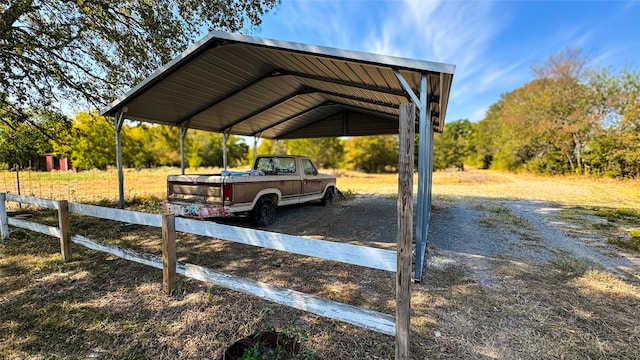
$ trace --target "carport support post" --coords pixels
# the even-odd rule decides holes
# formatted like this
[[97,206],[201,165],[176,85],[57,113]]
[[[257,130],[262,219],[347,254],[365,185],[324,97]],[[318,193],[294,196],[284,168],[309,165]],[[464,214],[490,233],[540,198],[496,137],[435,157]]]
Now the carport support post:
[[125,205],[124,200],[123,167],[122,162],[122,156],[121,131],[124,121],[124,117],[129,108],[123,107],[121,111],[115,114],[115,129],[116,151],[116,157],[118,177],[119,204],[120,209],[124,209]]
[[223,167],[226,172],[227,169],[227,142],[229,135],[228,133],[224,133],[223,136]]
[[416,240],[415,281],[420,282],[422,278],[422,273],[428,230],[430,213],[431,193],[431,179],[433,148],[433,127],[431,123],[431,115],[428,106],[427,82],[428,78],[426,73],[421,74],[420,93],[418,97],[402,75],[398,69],[393,71],[407,93],[413,102],[419,108],[419,140],[418,163],[418,189],[416,231]]
[[426,243],[428,234],[430,211],[431,176],[433,149],[433,127],[431,124],[431,119],[430,112],[427,106],[427,75],[423,74],[421,80],[419,111],[419,130],[418,187],[418,205],[416,230],[417,228],[416,241],[415,278],[418,283],[422,280],[422,273]]
[[410,291],[413,230],[413,175],[415,128],[415,105],[411,103],[400,105],[399,132],[399,173],[397,210],[398,214],[397,231],[397,256],[396,289],[396,359],[409,359],[410,306],[411,295]]
[[253,153],[253,157],[254,163],[257,156],[257,149],[258,137],[255,137],[254,135]]
[[181,170],[181,174],[184,175],[185,173],[185,157],[184,146],[186,134],[188,129],[188,125],[187,124],[183,124],[180,128],[180,152]]

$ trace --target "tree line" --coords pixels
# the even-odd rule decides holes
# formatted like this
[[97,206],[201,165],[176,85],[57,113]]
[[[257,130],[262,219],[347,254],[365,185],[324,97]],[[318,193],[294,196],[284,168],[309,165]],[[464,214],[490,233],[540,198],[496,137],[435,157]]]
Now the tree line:
[[[467,166],[512,171],[527,171],[540,174],[584,174],[622,178],[638,178],[640,170],[640,72],[627,68],[617,72],[587,68],[588,60],[580,50],[569,49],[551,57],[542,65],[533,64],[534,79],[523,86],[505,94],[488,109],[484,119],[474,123],[467,120],[450,121],[445,124],[444,133],[435,135],[434,170],[453,168],[462,170]],[[0,111],[0,163],[21,167],[28,166],[29,161],[40,154],[52,152],[60,157],[71,159],[75,167],[81,169],[104,169],[115,164],[115,133],[113,121],[92,113],[79,113],[73,120],[45,107],[28,109],[20,121],[12,121],[4,104]],[[373,173],[396,171],[398,155],[398,136],[370,136],[366,137],[304,139],[280,141],[261,140],[258,147],[259,154],[285,153],[310,156],[321,168],[353,169]],[[179,166],[180,162],[179,145],[180,133],[179,128],[141,123],[126,123],[123,129],[123,163],[129,167]],[[186,165],[191,168],[222,166],[222,134],[191,130],[187,132],[185,144]],[[227,143],[229,166],[234,167],[250,164],[254,153],[243,137],[229,136]]]
[[[10,168],[26,168],[34,158],[46,153],[52,153],[61,158],[69,158],[76,169],[105,169],[116,164],[115,129],[113,120],[91,113],[82,112],[72,119],[47,114],[32,117],[30,123],[21,123],[14,128],[0,122],[0,163],[8,164]],[[398,157],[398,140],[396,135],[349,138],[321,138],[274,141],[266,139],[260,140],[257,149],[258,154],[296,154],[308,156],[321,168],[351,169],[377,173],[395,171]],[[121,134],[124,166],[138,168],[180,165],[180,128],[171,126],[136,123],[124,123]],[[223,134],[190,129],[186,133],[184,149],[186,166],[190,168],[223,166]],[[230,135],[226,141],[228,166],[233,167],[247,165],[253,161],[253,151],[246,138]]]
[[434,169],[456,168],[463,169],[465,164],[487,169],[518,171],[522,170],[540,174],[583,174],[621,178],[638,178],[640,174],[640,72],[628,68],[618,71],[587,69],[588,60],[580,50],[569,49],[551,57],[545,64],[532,66],[535,78],[523,86],[502,96],[499,101],[490,107],[484,119],[475,123],[462,119],[445,124],[444,133],[435,139]]

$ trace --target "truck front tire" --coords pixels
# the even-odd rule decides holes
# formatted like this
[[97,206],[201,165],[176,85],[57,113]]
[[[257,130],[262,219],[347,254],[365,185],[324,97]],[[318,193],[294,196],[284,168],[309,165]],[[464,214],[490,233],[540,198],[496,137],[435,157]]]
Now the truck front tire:
[[326,191],[322,199],[321,200],[321,205],[324,206],[330,205],[332,203],[334,195],[334,189],[333,187],[329,187]]
[[275,217],[276,205],[272,196],[263,196],[259,198],[250,214],[251,221],[255,226],[262,227],[270,225],[275,221]]

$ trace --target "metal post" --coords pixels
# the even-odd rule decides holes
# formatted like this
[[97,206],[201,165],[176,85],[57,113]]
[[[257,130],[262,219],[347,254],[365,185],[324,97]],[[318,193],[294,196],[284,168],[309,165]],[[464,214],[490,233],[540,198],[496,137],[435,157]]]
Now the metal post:
[[116,157],[118,177],[119,203],[120,209],[124,209],[125,205],[124,200],[124,185],[123,183],[124,179],[123,175],[122,154],[121,135],[121,131],[124,121],[124,117],[129,108],[124,107],[120,112],[116,113],[115,120],[115,129],[116,151]]
[[[415,240],[416,250],[415,273],[415,280],[420,283],[422,276],[422,270],[428,230],[430,207],[430,184],[431,173],[427,174],[428,169],[432,168],[431,162],[433,153],[432,148],[428,143],[432,143],[432,127],[430,113],[428,106],[428,100],[427,85],[428,78],[426,72],[421,75],[420,92],[419,97],[416,95],[402,75],[399,70],[394,70],[394,73],[409,96],[417,106],[419,110],[419,140],[418,163],[418,185],[417,208],[416,233]],[[425,193],[429,190],[429,194]]]
[[223,167],[226,172],[227,169],[227,142],[229,135],[228,133],[224,133],[223,136]]
[[280,154],[280,146],[279,139],[275,139],[276,154]]
[[181,126],[180,129],[180,150],[181,170],[181,174],[184,175],[185,173],[185,154],[184,149],[185,139],[188,128],[188,126]]
[[254,141],[253,152],[253,156],[254,162],[257,157],[257,149],[258,137],[255,137],[254,135]]
[[432,130],[430,115],[427,106],[427,74],[422,74],[421,82],[419,112],[419,130],[418,185],[418,196],[417,203],[418,207],[416,229],[416,249],[415,272],[415,281],[420,282],[422,278],[422,270],[426,243],[429,220],[429,213],[430,209],[427,204],[427,198],[429,195],[425,191],[431,175],[427,173],[431,162],[432,152],[427,148],[431,135]]

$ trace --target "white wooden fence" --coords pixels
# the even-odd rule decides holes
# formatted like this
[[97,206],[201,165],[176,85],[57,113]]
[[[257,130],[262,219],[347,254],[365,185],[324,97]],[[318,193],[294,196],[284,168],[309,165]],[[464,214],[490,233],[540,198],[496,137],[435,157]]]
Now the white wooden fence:
[[[56,201],[33,197],[0,193],[0,227],[2,239],[9,238],[9,225],[60,238],[62,257],[64,261],[71,261],[71,242],[79,245],[163,270],[163,284],[165,291],[170,292],[175,288],[175,273],[233,290],[249,294],[281,304],[390,335],[396,335],[395,316],[326,299],[316,296],[216,271],[202,266],[186,263],[176,262],[175,247],[176,231],[211,237],[224,240],[377,269],[395,272],[397,267],[397,253],[394,251],[268,232],[164,215],[109,208],[63,201]],[[103,243],[80,235],[71,234],[69,222],[69,212],[128,223],[163,228],[163,257]],[[58,210],[59,226],[54,227],[7,216],[5,201],[27,204]]]

